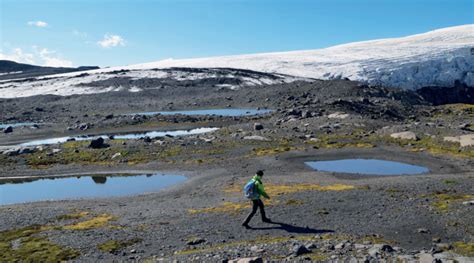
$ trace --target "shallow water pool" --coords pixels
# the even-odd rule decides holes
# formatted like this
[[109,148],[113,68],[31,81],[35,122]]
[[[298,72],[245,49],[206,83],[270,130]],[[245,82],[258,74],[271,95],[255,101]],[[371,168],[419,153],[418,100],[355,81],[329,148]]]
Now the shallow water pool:
[[[156,138],[156,137],[173,136],[182,136],[199,134],[211,132],[218,130],[220,128],[199,128],[187,130],[163,131],[155,131],[140,133],[123,134],[113,135],[114,139],[137,139],[145,137]],[[106,140],[111,135],[98,135],[96,136],[72,136],[51,138],[45,139],[35,140],[27,142],[20,144],[20,146],[31,146],[46,145],[53,144],[64,143],[70,140],[80,141],[91,140],[101,137]]]
[[146,112],[142,112],[130,114],[129,115],[173,115],[177,114],[186,115],[208,115],[227,116],[231,117],[238,116],[247,116],[263,114],[267,113],[272,112],[272,110],[264,109],[207,109],[205,110],[198,110],[176,111],[166,111]]
[[305,162],[305,164],[315,170],[320,171],[342,173],[364,174],[369,175],[407,175],[428,173],[429,169],[425,167],[405,163],[390,161],[375,159],[340,159],[342,160],[320,161],[313,161]]
[[10,126],[14,128],[16,127],[29,126],[37,125],[37,123],[27,122],[20,122],[20,123],[4,124],[0,124],[0,128],[4,129]]
[[49,200],[57,200],[87,198],[122,196],[140,194],[150,192],[155,192],[182,182],[187,178],[183,176],[173,175],[149,174],[150,175],[141,174],[143,175],[116,175],[108,176],[104,175],[61,178],[49,179],[40,179],[28,182],[10,183],[0,184],[0,205],[15,204],[19,203]]

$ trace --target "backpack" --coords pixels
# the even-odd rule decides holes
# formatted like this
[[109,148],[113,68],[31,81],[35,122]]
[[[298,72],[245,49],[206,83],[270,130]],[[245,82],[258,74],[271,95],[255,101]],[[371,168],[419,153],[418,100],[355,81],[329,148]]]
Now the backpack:
[[249,199],[259,198],[258,197],[258,192],[256,188],[255,180],[250,180],[244,187],[244,196]]

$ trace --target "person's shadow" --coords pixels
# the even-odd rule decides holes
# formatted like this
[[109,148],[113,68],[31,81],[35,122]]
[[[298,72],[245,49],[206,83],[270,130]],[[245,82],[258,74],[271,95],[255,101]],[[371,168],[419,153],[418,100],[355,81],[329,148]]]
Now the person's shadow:
[[271,229],[279,230],[283,230],[288,232],[289,233],[310,234],[315,234],[332,233],[335,231],[331,230],[321,229],[317,229],[306,227],[301,227],[288,224],[280,222],[272,222],[269,224],[277,225],[279,226],[263,227],[248,227],[248,229],[253,230],[273,230]]

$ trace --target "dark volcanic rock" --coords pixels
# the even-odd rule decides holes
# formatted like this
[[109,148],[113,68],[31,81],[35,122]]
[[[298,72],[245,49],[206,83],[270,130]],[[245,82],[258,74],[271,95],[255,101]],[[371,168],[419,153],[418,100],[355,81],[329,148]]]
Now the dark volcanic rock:
[[11,126],[9,126],[5,128],[3,132],[5,133],[9,133],[13,132],[13,127]]
[[102,148],[106,147],[106,144],[104,144],[104,139],[101,137],[98,138],[91,141],[89,147],[95,149]]

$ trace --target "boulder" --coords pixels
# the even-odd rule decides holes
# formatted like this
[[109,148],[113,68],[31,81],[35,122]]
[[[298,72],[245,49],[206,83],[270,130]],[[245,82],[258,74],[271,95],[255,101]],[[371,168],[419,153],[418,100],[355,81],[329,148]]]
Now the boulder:
[[118,158],[122,156],[123,155],[119,152],[115,153],[111,158],[112,160]]
[[304,245],[295,245],[293,248],[292,253],[293,251],[293,255],[298,256],[309,253],[311,253],[311,251],[307,249]]
[[147,136],[143,138],[143,141],[147,143],[151,143],[152,141],[152,139],[148,136]]
[[244,136],[243,139],[246,140],[250,140],[265,141],[271,141],[271,140],[265,137],[261,136],[253,135],[255,136]]
[[191,239],[187,241],[187,245],[196,245],[206,242],[206,240],[201,238],[195,238]]
[[256,130],[256,131],[264,129],[263,125],[260,123],[254,123],[254,130]]
[[79,125],[79,129],[82,131],[89,129],[89,125],[87,123],[83,123]]
[[105,146],[104,141],[105,140],[101,137],[100,137],[96,139],[94,139],[92,140],[89,145],[89,148],[97,149],[98,148],[103,148]]
[[260,257],[249,257],[247,258],[239,258],[228,261],[228,263],[263,263],[263,259]]
[[474,146],[474,134],[467,134],[469,135],[464,135],[451,137],[451,136],[444,137],[444,141],[459,143],[461,147]]
[[336,112],[331,114],[330,115],[329,113],[328,118],[335,119],[345,119],[349,117],[350,115],[346,113],[342,112]]
[[11,126],[9,126],[5,128],[3,132],[5,133],[9,133],[13,132],[13,127]]
[[390,137],[398,139],[413,140],[418,140],[418,138],[414,132],[409,131],[405,131],[405,132],[392,133],[390,136]]

